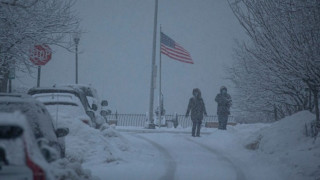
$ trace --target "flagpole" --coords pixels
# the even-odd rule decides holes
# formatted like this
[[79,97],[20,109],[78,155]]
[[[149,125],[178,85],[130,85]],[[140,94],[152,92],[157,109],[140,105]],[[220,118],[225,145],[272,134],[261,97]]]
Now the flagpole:
[[158,5],[158,0],[155,0],[155,5],[154,22],[154,26],[153,39],[153,43],[152,60],[152,69],[151,76],[150,93],[149,110],[149,120],[148,118],[149,125],[148,129],[155,129],[154,121],[153,116],[154,97],[155,82],[155,70],[156,46],[156,39],[157,23]]
[[162,33],[161,27],[161,23],[160,25],[160,38],[159,53],[159,110],[158,119],[159,129],[161,126],[161,121],[162,105],[161,101],[162,99],[162,87],[161,85],[162,81],[161,83],[162,79],[162,66],[161,51],[161,31]]

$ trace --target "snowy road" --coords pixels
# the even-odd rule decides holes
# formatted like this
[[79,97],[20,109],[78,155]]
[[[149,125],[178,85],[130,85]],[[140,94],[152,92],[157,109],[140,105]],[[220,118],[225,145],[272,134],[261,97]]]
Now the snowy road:
[[170,153],[166,148],[159,144],[147,138],[140,135],[133,135],[136,137],[144,140],[149,143],[153,146],[158,150],[160,154],[163,159],[163,165],[165,168],[165,172],[163,176],[159,178],[159,180],[174,179],[177,166],[177,164],[175,160],[171,155]]
[[252,158],[251,154],[240,145],[237,138],[233,133],[217,131],[208,133],[204,132],[201,137],[191,137],[189,132],[153,132],[141,130],[121,131],[121,137],[127,141],[129,148],[117,155],[120,157],[117,161],[109,163],[93,160],[89,163],[84,163],[84,168],[90,169],[93,175],[101,179],[128,180],[194,180],[192,179],[211,180],[217,179],[230,180],[271,179],[280,179],[276,170],[269,167],[267,163],[259,162]]
[[[216,150],[196,141],[200,138],[189,138],[186,134],[181,135],[177,135],[153,134],[144,134],[142,135],[135,135],[135,137],[141,138],[155,147],[161,155],[164,161],[163,165],[165,168],[165,174],[158,180],[163,180],[174,179],[178,180],[187,179],[218,179],[222,177],[226,179],[245,180],[244,176],[242,172],[239,168],[234,165],[232,161]],[[159,141],[156,136],[163,136]],[[156,142],[151,139],[157,139],[157,142]],[[171,138],[169,142],[167,138]]]
[[[221,152],[215,149],[210,147],[210,146],[205,145],[198,142],[193,139],[188,138],[188,140],[193,142],[194,143],[207,150],[217,157],[218,157],[218,161],[222,162],[223,163],[227,163],[227,165],[228,165],[226,169],[230,169],[231,171],[233,170],[236,174],[234,175],[236,175],[234,179],[239,180],[245,180],[245,178],[244,174],[238,165],[237,165],[229,158]],[[216,161],[215,163],[217,163]],[[218,163],[219,165],[219,162]]]

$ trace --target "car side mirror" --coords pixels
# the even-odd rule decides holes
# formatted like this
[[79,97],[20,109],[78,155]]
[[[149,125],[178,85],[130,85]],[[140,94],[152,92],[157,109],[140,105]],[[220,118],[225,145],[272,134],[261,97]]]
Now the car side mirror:
[[19,127],[21,126],[13,125],[1,125],[0,128],[0,139],[14,139],[20,137],[23,133],[23,128]]
[[41,152],[44,157],[48,162],[52,162],[58,159],[58,157],[59,157],[57,152],[56,150],[52,148],[47,145],[43,145],[45,146],[40,147]]
[[92,108],[91,109],[95,111],[97,111],[98,108],[96,104],[92,104]]
[[36,140],[39,147],[43,147],[44,146],[49,145],[49,141],[45,138],[41,137],[43,138],[39,138]]
[[61,137],[63,137],[69,134],[69,128],[58,128],[55,132],[58,138]]
[[103,110],[100,112],[101,116],[105,116],[104,117],[111,114],[111,110]]
[[101,103],[101,106],[108,106],[108,101],[107,100],[103,100]]
[[93,111],[86,111],[86,114],[91,118],[89,119],[94,120],[95,119],[95,115]]

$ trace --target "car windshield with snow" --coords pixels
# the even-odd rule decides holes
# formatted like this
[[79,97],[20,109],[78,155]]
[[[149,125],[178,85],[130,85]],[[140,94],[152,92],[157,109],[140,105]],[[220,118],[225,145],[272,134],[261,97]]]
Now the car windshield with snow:
[[88,102],[89,107],[93,110],[95,114],[96,120],[97,125],[100,126],[103,124],[106,119],[106,115],[111,113],[111,111],[107,109],[104,108],[108,106],[108,101],[106,100],[102,100],[100,99],[97,91],[92,85],[78,84],[60,84],[62,85],[57,85],[55,86],[62,87],[69,87],[75,89],[79,90],[77,91],[82,91],[86,98]]
[[[93,127],[98,128],[104,123],[105,123],[105,119],[100,115],[100,110],[98,113],[98,107],[96,104],[99,100],[94,97],[97,97],[96,91],[92,88],[88,88],[84,86],[55,85],[54,87],[47,87],[33,88],[28,91],[28,94],[39,97],[44,94],[46,95],[54,93],[55,95],[60,94],[64,94],[60,96],[63,98],[63,95],[69,94],[73,95],[79,99],[87,115],[90,117],[92,124]],[[103,101],[105,105],[106,103],[105,102]],[[89,102],[91,103],[93,104],[89,104]]]
[[79,98],[73,94],[69,93],[42,93],[40,94],[34,94],[33,97],[38,100],[42,102],[46,107],[53,118],[55,123],[58,124],[55,126],[62,126],[69,127],[69,125],[66,121],[65,119],[72,119],[77,120],[89,125],[89,126],[93,126],[93,123],[90,117],[87,115],[85,110]]
[[58,87],[54,86],[56,87],[47,87],[33,88],[28,91],[28,94],[32,96],[36,95],[37,94],[41,94],[56,93],[54,94],[61,93],[65,94],[67,93],[72,94],[78,98],[79,98],[80,101],[86,113],[90,118],[93,124],[93,127],[97,127],[96,118],[94,111],[91,108],[87,99],[83,91],[69,87]]

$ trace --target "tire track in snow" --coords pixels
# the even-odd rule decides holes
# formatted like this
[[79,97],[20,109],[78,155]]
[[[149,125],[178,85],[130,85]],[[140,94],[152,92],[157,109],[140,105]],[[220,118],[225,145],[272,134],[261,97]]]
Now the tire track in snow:
[[158,149],[161,154],[163,155],[166,161],[165,162],[166,172],[163,176],[158,179],[160,180],[164,180],[175,179],[175,174],[177,166],[176,162],[175,161],[167,150],[163,147],[157,143],[147,138],[143,137],[139,135],[134,134],[132,135],[138,138],[142,139],[146,141],[152,145],[157,149]]
[[206,145],[200,143],[187,137],[186,138],[187,140],[194,143],[203,148],[214,154],[219,157],[220,157],[220,159],[226,162],[228,162],[235,171],[236,173],[236,180],[246,180],[245,176],[242,170],[237,166],[226,156],[222,153],[217,150],[210,147]]

